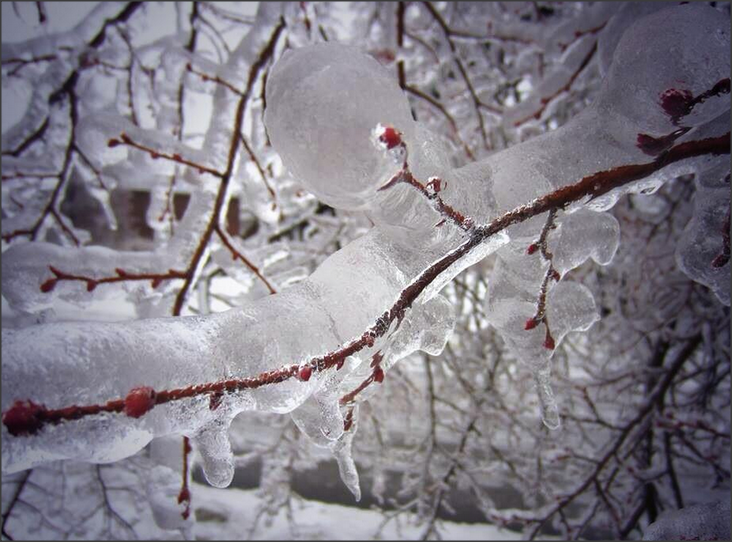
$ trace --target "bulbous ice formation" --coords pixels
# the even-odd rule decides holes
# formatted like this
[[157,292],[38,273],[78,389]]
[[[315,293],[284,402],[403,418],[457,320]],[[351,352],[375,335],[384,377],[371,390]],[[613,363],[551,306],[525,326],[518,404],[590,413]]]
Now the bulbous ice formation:
[[[614,53],[613,60],[597,102],[603,104],[612,103],[612,110],[644,130],[657,135],[667,134],[677,126],[701,126],[729,108],[729,93],[712,97],[695,106],[689,114],[683,114],[685,97],[697,97],[708,91],[721,81],[730,77],[730,33],[729,20],[718,11],[703,4],[692,3],[655,12],[640,19],[624,33]],[[674,117],[681,117],[675,122]]]
[[330,42],[300,49],[287,51],[274,67],[266,88],[267,107],[265,114],[265,123],[271,140],[289,171],[322,201],[337,208],[358,209],[368,206],[378,190],[396,170],[393,160],[371,142],[373,129],[379,124],[395,126],[409,139],[413,139],[414,125],[407,100],[394,79],[375,59],[352,47]]

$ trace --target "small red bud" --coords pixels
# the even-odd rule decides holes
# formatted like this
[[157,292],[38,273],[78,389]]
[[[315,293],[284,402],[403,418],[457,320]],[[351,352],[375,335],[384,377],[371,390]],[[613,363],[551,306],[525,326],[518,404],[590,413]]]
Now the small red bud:
[[302,381],[308,381],[310,378],[312,373],[312,369],[310,365],[304,365],[299,368],[297,376]]
[[172,155],[173,160],[180,161],[178,162],[182,161],[182,158],[180,154],[176,153]]
[[160,154],[154,151],[151,151],[150,154],[151,158],[155,160],[159,158],[160,158]]
[[730,259],[729,255],[722,253],[718,255],[712,260],[711,266],[714,268],[720,268],[725,266]]
[[382,368],[380,367],[376,367],[373,372],[373,378],[376,382],[381,383],[383,382],[384,376],[384,372]]
[[119,268],[115,268],[115,272],[121,277],[124,277],[128,274],[123,269]]
[[345,361],[345,358],[340,358],[342,359],[339,359],[336,365],[336,370],[340,370],[343,366]]
[[152,387],[143,386],[131,390],[127,395],[124,402],[124,412],[128,417],[139,418],[145,414],[155,406],[155,397],[156,393]]
[[534,318],[533,317],[526,320],[524,328],[525,330],[529,330],[533,329],[538,325],[538,321]]
[[151,281],[153,290],[154,289],[157,288],[162,283],[162,279],[158,277]]
[[216,392],[218,393],[213,393],[210,397],[209,409],[212,411],[217,410],[220,405],[221,405],[223,398],[223,394]]
[[13,404],[12,407],[2,414],[2,422],[7,428],[10,434],[16,436],[35,433],[43,424],[42,415],[46,410],[45,406],[36,404],[29,400],[25,401],[16,400]]
[[96,281],[92,280],[88,280],[87,283],[87,291],[89,292],[93,291],[96,288],[98,284]]
[[40,286],[40,290],[45,293],[47,293],[54,289],[55,286],[57,282],[57,280],[52,278],[46,281]]
[[121,144],[122,143],[118,140],[113,138],[108,141],[108,146],[109,148],[113,148]]
[[544,347],[552,351],[555,347],[555,343],[553,338],[548,332],[545,339],[545,340],[543,344]]
[[533,243],[529,245],[527,249],[527,254],[530,255],[534,254],[538,249],[538,245],[535,243]]
[[682,117],[689,114],[693,106],[693,97],[690,91],[671,88],[661,93],[660,98],[660,104],[664,111],[670,116],[676,118]]
[[177,502],[180,504],[184,502],[190,502],[191,495],[189,490],[187,487],[183,487],[180,491],[179,493]]

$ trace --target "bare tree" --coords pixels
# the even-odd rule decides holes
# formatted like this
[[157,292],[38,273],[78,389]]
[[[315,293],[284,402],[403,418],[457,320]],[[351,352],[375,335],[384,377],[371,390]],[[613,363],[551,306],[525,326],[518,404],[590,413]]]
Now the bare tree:
[[379,530],[406,519],[424,539],[441,537],[445,518],[493,523],[534,536],[638,538],[665,512],[729,497],[730,318],[729,313],[729,4],[551,3],[260,3],[254,16],[243,6],[198,2],[170,5],[100,3],[69,30],[50,30],[56,7],[39,2],[13,8],[36,29],[37,38],[2,46],[3,86],[17,95],[17,122],[2,131],[3,441],[3,537],[189,537],[198,523],[234,521],[206,507],[189,485],[198,467],[213,486],[228,487],[238,469],[261,472],[258,507],[243,532],[256,538],[268,519],[284,511],[297,534],[298,477],[315,463],[327,468],[334,455],[345,487],[384,513]]

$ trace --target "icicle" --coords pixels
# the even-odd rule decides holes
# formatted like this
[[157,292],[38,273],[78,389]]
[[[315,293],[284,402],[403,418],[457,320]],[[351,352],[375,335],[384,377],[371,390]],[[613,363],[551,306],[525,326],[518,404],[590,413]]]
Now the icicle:
[[223,488],[229,486],[233,478],[234,472],[234,461],[228,434],[230,423],[229,419],[224,420],[218,419],[205,426],[194,438],[194,444],[201,456],[203,464],[203,470],[207,480],[214,487]]
[[357,422],[358,410],[358,405],[353,410],[351,416],[354,421],[348,431],[344,432],[340,440],[335,443],[332,447],[332,451],[337,461],[341,478],[344,483],[354,496],[356,501],[360,501],[361,497],[361,492],[358,472],[352,456],[352,442],[358,426]]
[[546,427],[552,430],[556,430],[560,427],[561,423],[559,415],[558,408],[549,380],[550,368],[542,368],[534,369],[534,376],[542,413],[542,421]]

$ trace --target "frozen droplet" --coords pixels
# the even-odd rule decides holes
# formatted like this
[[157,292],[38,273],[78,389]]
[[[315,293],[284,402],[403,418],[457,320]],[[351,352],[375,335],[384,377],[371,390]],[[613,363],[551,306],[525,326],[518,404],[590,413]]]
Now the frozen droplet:
[[[338,397],[330,393],[325,394],[316,392],[306,400],[297,408],[292,411],[291,415],[293,420],[300,430],[316,445],[327,447],[334,441],[339,439],[343,433],[343,420],[338,403]],[[331,371],[332,375],[344,376],[347,371]]]
[[553,263],[556,269],[562,274],[577,267],[590,257],[599,264],[606,265],[611,261],[618,247],[620,235],[619,225],[616,219],[610,214],[581,209],[564,217],[561,222],[561,227],[557,234],[549,238],[549,245],[554,257]]
[[599,319],[599,316],[594,298],[591,292],[586,286],[572,281],[564,280],[555,285],[548,295],[547,308],[547,316],[551,324],[551,328],[557,342],[567,333],[571,331],[585,331],[595,322]]
[[209,483],[214,487],[223,488],[229,486],[233,478],[234,472],[234,459],[228,435],[230,420],[223,420],[217,419],[207,424],[193,439],[195,448],[201,456],[204,475]]

